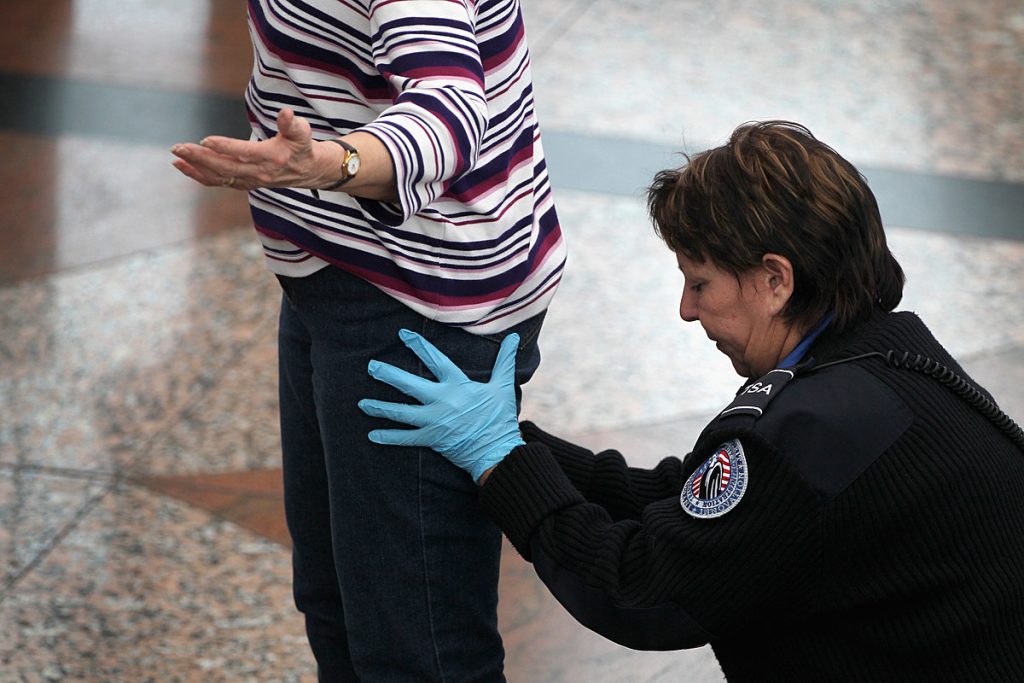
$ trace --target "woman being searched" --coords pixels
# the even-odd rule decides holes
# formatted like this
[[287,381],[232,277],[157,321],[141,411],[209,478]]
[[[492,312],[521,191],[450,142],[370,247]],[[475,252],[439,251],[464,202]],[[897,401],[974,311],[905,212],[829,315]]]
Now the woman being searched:
[[489,383],[473,383],[428,340],[404,330],[401,337],[439,381],[415,377],[386,364],[371,362],[369,374],[417,399],[422,406],[362,400],[363,411],[417,428],[376,430],[369,437],[379,443],[430,446],[470,473],[480,486],[483,506],[560,602],[583,625],[628,648],[662,650],[711,645],[729,681],[1024,681],[1024,440],[1019,429],[963,370],[914,313],[893,311],[902,297],[904,274],[888,248],[876,202],[860,172],[802,126],[784,121],[741,125],[725,145],[693,156],[683,168],[658,173],[647,200],[657,232],[675,254],[684,280],[679,316],[700,325],[746,381],[732,401],[704,428],[685,459],[667,458],[651,470],[630,467],[617,451],[592,452],[517,420],[513,381],[515,337],[505,338]]

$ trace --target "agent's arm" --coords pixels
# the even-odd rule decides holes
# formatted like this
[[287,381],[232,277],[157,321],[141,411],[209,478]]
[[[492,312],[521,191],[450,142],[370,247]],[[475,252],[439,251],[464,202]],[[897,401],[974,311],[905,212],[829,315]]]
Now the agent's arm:
[[684,477],[681,459],[674,457],[666,457],[652,469],[629,467],[622,454],[615,450],[603,450],[596,453],[546,432],[535,424],[527,421],[520,424],[522,436],[528,444],[543,444],[556,459],[560,468],[588,501],[601,505],[615,519],[639,519],[646,505],[678,494]]
[[571,484],[545,445],[529,444],[518,447],[495,469],[481,493],[481,503],[523,557],[533,563],[539,579],[580,624],[619,644],[639,650],[669,650],[699,647],[716,637],[691,611],[687,594],[700,588],[686,567],[692,557],[674,525],[679,518],[676,497],[654,505],[638,520],[614,520],[602,506],[587,502]]
[[414,430],[375,430],[369,434],[371,440],[384,444],[427,446],[433,448],[470,473],[476,483],[484,484],[491,472],[513,448],[527,441],[544,444],[555,457],[578,489],[590,500],[601,499],[603,492],[614,491],[619,493],[607,501],[625,516],[636,517],[647,504],[678,492],[681,481],[679,459],[668,458],[651,471],[628,467],[620,454],[612,450],[597,454],[549,434],[530,422],[518,423],[514,389],[515,357],[519,335],[509,335],[501,344],[489,383],[473,382],[439,350],[419,334],[403,329],[399,336],[439,381],[433,382],[386,364],[372,361],[368,369],[370,375],[419,401],[422,405],[397,404],[365,399],[358,405],[367,414],[418,427]]
[[[432,447],[479,481],[489,472],[481,492],[481,502],[519,552],[530,561],[553,595],[585,626],[621,644],[638,649],[673,649],[699,646],[741,624],[799,608],[820,576],[820,499],[766,441],[752,434],[716,433],[704,452],[687,459],[696,477],[700,461],[717,462],[720,438],[737,451],[737,464],[745,456],[751,467],[732,471],[731,480],[737,495],[715,514],[704,515],[681,504],[679,488],[668,497],[646,505],[637,519],[614,520],[605,508],[588,501],[572,483],[545,444],[524,442],[518,430],[513,386],[516,334],[502,343],[490,382],[472,382],[436,348],[417,334],[403,330],[401,337],[440,381],[436,382],[372,361],[369,373],[421,402],[422,406],[364,400],[358,404],[368,414],[412,425],[417,428],[374,430],[369,437],[379,443]],[[618,473],[601,475],[605,481],[626,481],[630,477],[621,461]],[[612,488],[603,488],[599,495],[612,500],[620,495]]]
[[[484,501],[504,529],[519,552],[535,564],[538,574],[555,596],[585,626],[617,642],[638,649],[676,649],[703,645],[711,637],[672,596],[677,587],[670,572],[666,581],[646,582],[644,566],[672,567],[664,559],[679,550],[670,544],[653,544],[645,524],[636,521],[614,522],[602,507],[587,502],[566,477],[547,448],[541,444],[527,445],[520,436],[514,390],[514,372],[518,335],[509,335],[501,344],[489,383],[473,382],[440,351],[420,335],[403,329],[399,336],[439,381],[431,381],[387,364],[371,361],[368,369],[371,376],[398,389],[420,402],[420,406],[364,399],[358,405],[366,414],[412,425],[416,429],[386,429],[370,431],[369,439],[382,444],[432,447],[485,486]],[[578,572],[575,563],[565,563],[558,552],[548,553],[544,536],[536,534],[540,525],[563,513],[583,515],[586,532],[574,536],[577,541],[593,535],[601,541],[586,543],[588,557],[579,560],[602,580],[597,584]],[[596,551],[615,567],[623,562],[638,569],[629,576],[603,575],[609,564],[588,554]],[[575,539],[558,535],[547,539],[556,544]],[[521,488],[510,497],[508,481]],[[531,491],[526,500],[518,498],[525,489]],[[502,476],[507,467],[512,474]]]

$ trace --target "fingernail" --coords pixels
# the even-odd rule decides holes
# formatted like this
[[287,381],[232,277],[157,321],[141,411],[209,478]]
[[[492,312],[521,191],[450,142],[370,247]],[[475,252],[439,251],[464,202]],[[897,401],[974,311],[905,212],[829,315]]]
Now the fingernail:
[[370,360],[368,364],[368,371],[372,374],[380,367],[381,363],[375,360]]
[[181,147],[181,145],[179,144],[175,144],[175,145],[171,147],[170,151],[175,154],[176,154],[180,151]]

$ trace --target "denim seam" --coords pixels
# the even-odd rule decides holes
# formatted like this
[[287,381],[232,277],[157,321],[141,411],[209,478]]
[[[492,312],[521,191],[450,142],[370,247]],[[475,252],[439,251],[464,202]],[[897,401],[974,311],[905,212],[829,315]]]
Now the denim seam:
[[441,683],[445,683],[446,679],[438,647],[430,584],[429,564],[427,554],[427,545],[424,531],[425,527],[423,516],[423,477],[422,466],[425,449],[420,448],[418,458],[419,465],[418,496],[419,503],[418,508],[421,539],[421,548],[423,553],[424,575],[424,585],[426,597],[426,605],[432,645],[434,652],[436,664]]
[[[418,448],[418,513],[421,543],[421,548],[423,559],[424,590],[426,597],[426,605],[427,615],[436,664],[441,683],[445,683],[446,679],[439,650],[434,617],[432,597],[430,587],[430,577],[429,562],[427,552],[427,540],[425,536],[425,523],[423,517],[423,472],[424,448]],[[420,326],[420,334],[427,336],[429,321],[424,319]],[[426,376],[427,369],[423,361],[418,361],[418,369],[420,376]]]

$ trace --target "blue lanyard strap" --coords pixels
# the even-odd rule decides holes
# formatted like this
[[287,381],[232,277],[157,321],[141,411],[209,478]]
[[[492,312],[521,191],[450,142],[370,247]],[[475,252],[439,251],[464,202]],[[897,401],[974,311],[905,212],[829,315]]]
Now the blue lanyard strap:
[[800,342],[786,357],[779,366],[781,368],[786,368],[794,366],[801,360],[815,340],[827,327],[832,318],[832,314],[827,314]]

